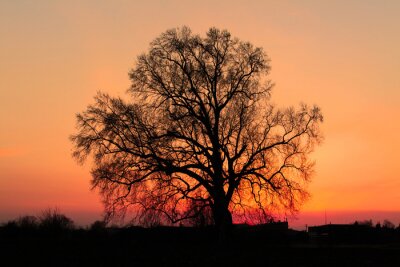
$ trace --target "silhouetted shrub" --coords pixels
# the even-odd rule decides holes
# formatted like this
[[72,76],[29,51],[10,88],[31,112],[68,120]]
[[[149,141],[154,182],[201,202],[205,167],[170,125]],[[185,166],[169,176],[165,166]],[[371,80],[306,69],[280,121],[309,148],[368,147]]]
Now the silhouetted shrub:
[[14,229],[18,228],[18,225],[16,220],[12,220],[8,221],[2,225],[5,229],[9,230],[10,229]]
[[74,224],[72,220],[59,212],[57,209],[48,209],[44,211],[43,211],[41,216],[39,218],[40,222],[40,226],[42,229],[49,230],[70,230],[74,229]]
[[383,223],[382,227],[385,228],[390,229],[394,229],[395,227],[395,226],[392,222],[388,220],[384,220]]
[[355,222],[355,224],[368,226],[369,227],[373,227],[373,222],[370,218],[370,220],[358,221]]
[[16,222],[17,226],[24,229],[34,229],[38,228],[38,221],[37,217],[28,215],[27,216],[23,216],[18,218]]
[[90,230],[95,231],[102,231],[106,228],[107,224],[107,222],[99,220],[95,221],[95,222],[91,224],[90,229]]

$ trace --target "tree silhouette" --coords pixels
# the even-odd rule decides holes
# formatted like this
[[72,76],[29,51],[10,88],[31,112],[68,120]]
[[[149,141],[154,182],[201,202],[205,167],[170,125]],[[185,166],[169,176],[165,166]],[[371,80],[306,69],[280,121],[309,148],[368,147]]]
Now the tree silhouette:
[[129,73],[132,84],[129,90],[129,101],[98,92],[94,104],[88,106],[87,110],[77,115],[77,133],[70,138],[75,145],[73,155],[79,162],[83,162],[91,153],[94,157],[94,167],[92,171],[92,186],[101,192],[107,213],[112,216],[125,213],[131,207],[140,221],[155,214],[174,223],[199,216],[202,212],[210,210],[221,237],[225,234],[232,223],[232,214],[243,216],[255,211],[265,214],[278,207],[294,212],[308,195],[305,189],[314,165],[307,157],[321,138],[318,126],[323,119],[319,108],[303,105],[297,110],[293,108],[277,109],[269,101],[272,84],[267,78],[270,69],[269,60],[261,48],[232,37],[228,31],[211,28],[204,37],[192,34],[188,27],[166,31],[153,41],[148,52],[139,56],[135,67]]
[[47,231],[59,232],[67,230],[71,230],[74,229],[74,222],[64,214],[60,213],[58,209],[48,209],[43,211],[41,216],[39,217],[40,225],[41,228]]

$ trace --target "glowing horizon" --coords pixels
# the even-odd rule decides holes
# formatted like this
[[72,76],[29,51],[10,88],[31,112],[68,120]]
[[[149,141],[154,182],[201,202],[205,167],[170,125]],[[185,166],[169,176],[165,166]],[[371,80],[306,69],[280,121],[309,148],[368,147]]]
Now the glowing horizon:
[[[150,3],[87,1],[78,4],[43,0],[35,2],[12,1],[0,3],[0,55],[2,59],[0,66],[0,222],[26,214],[36,214],[47,208],[57,207],[78,222],[98,219],[102,211],[100,196],[90,190],[90,164],[78,165],[70,156],[72,145],[67,137],[75,131],[75,115],[93,101],[93,97],[98,90],[123,97],[129,85],[128,72],[134,65],[136,56],[147,50],[149,43],[166,29],[188,25],[195,34],[204,35],[207,29],[212,26],[228,30],[236,37],[262,47],[271,59],[272,72],[270,77],[275,84],[271,99],[279,106],[297,105],[301,102],[320,105],[325,119],[322,129],[325,137],[323,144],[316,148],[312,158],[316,160],[316,172],[309,187],[312,198],[302,208],[303,213],[334,212],[384,212],[400,213],[400,167],[396,153],[400,147],[400,141],[397,137],[400,127],[400,77],[397,72],[400,68],[400,19],[397,15],[400,10],[399,1],[388,1],[384,3],[359,1],[338,1],[330,4],[317,1],[254,1],[250,3],[225,1],[182,3],[178,1],[161,1]],[[394,224],[400,223],[400,215],[393,215]]]

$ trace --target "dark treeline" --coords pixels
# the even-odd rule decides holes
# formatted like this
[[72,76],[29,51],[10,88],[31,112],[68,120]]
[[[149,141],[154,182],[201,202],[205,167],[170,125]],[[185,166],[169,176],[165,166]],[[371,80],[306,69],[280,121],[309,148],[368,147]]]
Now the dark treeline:
[[258,226],[235,225],[230,238],[224,245],[219,244],[213,226],[197,227],[176,227],[160,226],[149,228],[134,226],[117,227],[107,225],[100,220],[85,228],[76,227],[71,219],[54,210],[48,210],[40,216],[25,216],[0,225],[0,250],[2,262],[7,262],[9,266],[152,266],[246,266],[250,265],[263,266],[335,266],[339,264],[345,266],[400,266],[400,228],[387,221],[381,224],[361,222],[347,225],[330,225],[310,227],[308,232],[288,229],[288,222],[273,222]]

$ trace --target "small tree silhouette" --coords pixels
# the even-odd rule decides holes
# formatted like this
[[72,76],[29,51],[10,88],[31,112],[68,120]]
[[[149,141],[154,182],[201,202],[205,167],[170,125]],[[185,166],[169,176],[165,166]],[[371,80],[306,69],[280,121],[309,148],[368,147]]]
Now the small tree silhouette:
[[23,216],[17,219],[16,223],[18,227],[25,229],[34,229],[38,228],[39,224],[37,217],[28,215],[27,216]]
[[96,220],[95,222],[91,224],[90,229],[90,230],[95,231],[103,231],[106,227],[107,226],[107,222],[103,220]]
[[390,229],[394,229],[395,227],[395,225],[390,221],[386,219],[383,221],[383,223],[382,227],[385,228]]
[[45,230],[52,231],[56,231],[71,230],[74,228],[74,224],[72,220],[58,211],[58,209],[45,209],[39,217],[40,225],[41,228]]

